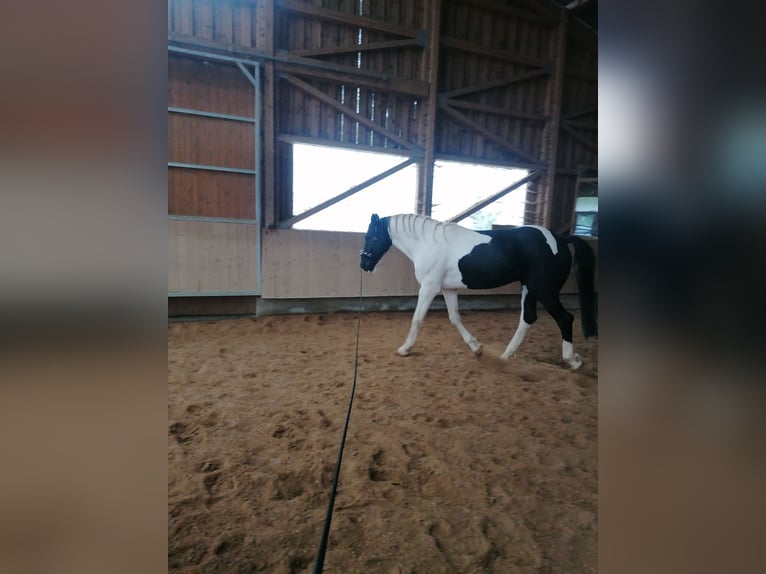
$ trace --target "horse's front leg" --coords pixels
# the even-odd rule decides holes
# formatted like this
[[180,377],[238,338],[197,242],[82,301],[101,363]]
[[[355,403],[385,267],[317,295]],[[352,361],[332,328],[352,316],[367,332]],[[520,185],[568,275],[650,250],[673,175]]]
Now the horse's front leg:
[[439,286],[435,286],[425,284],[420,287],[417,305],[413,316],[410,330],[407,338],[403,345],[396,351],[403,356],[407,356],[414,345],[421,325],[426,315],[432,301],[439,290]]
[[481,355],[482,349],[481,345],[464,326],[460,317],[458,309],[458,295],[456,289],[443,289],[442,291],[447,308],[451,324],[455,327],[465,342],[477,356]]

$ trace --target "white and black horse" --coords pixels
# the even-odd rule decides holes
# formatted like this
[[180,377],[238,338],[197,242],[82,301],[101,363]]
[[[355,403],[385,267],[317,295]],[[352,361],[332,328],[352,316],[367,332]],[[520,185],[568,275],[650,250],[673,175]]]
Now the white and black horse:
[[360,265],[363,270],[371,272],[392,244],[405,254],[413,263],[416,277],[420,285],[419,296],[408,337],[397,353],[406,356],[414,345],[422,322],[434,297],[441,291],[443,295],[451,322],[474,353],[481,354],[481,346],[462,324],[458,311],[458,288],[489,289],[520,281],[522,306],[519,326],[501,357],[506,360],[514,354],[522,342],[528,329],[537,319],[537,301],[541,303],[556,321],[561,331],[563,358],[574,370],[582,365],[582,359],[573,351],[572,338],[573,315],[562,306],[558,296],[572,268],[572,258],[568,246],[570,242],[574,247],[575,273],[579,294],[583,332],[586,338],[597,335],[594,289],[595,258],[592,249],[583,239],[575,236],[561,237],[542,227],[530,226],[481,231],[473,231],[453,223],[443,223],[422,215],[404,214],[381,218],[373,213],[365,239]]

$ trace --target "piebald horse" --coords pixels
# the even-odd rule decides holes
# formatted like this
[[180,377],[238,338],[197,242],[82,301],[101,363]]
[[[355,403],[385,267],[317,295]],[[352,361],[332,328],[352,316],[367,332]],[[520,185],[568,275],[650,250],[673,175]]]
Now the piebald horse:
[[360,253],[362,270],[371,272],[392,244],[413,262],[416,277],[420,285],[418,300],[407,339],[397,352],[403,356],[408,355],[416,340],[419,330],[434,297],[442,291],[450,319],[464,341],[476,355],[481,354],[481,345],[463,325],[458,310],[458,288],[490,289],[521,281],[521,313],[519,326],[500,358],[508,359],[517,351],[529,328],[537,319],[538,300],[555,320],[561,330],[563,359],[574,370],[582,365],[581,357],[574,352],[572,341],[573,316],[560,304],[559,293],[570,272],[573,260],[567,244],[574,245],[575,276],[579,293],[583,333],[585,337],[598,336],[594,297],[595,258],[591,247],[581,238],[574,236],[560,236],[543,227],[533,225],[482,231],[474,231],[452,223],[441,222],[422,215],[404,214],[381,217],[373,213],[365,238],[364,248]]

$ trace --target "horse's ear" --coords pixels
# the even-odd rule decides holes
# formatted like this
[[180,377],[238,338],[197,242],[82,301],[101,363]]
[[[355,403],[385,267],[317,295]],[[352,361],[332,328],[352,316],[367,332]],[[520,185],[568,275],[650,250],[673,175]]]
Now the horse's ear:
[[376,223],[379,221],[379,217],[378,214],[374,213],[371,217],[371,223]]

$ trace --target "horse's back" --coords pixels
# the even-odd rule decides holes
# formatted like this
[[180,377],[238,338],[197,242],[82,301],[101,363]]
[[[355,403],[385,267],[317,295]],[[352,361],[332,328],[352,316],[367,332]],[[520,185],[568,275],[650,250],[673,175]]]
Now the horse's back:
[[533,226],[478,231],[491,239],[488,243],[478,245],[459,261],[459,266],[464,282],[469,288],[482,289],[499,287],[517,281],[525,283],[531,278],[536,277],[544,282],[546,277],[556,284],[565,282],[571,263],[571,256],[566,244],[566,240],[544,228]]

